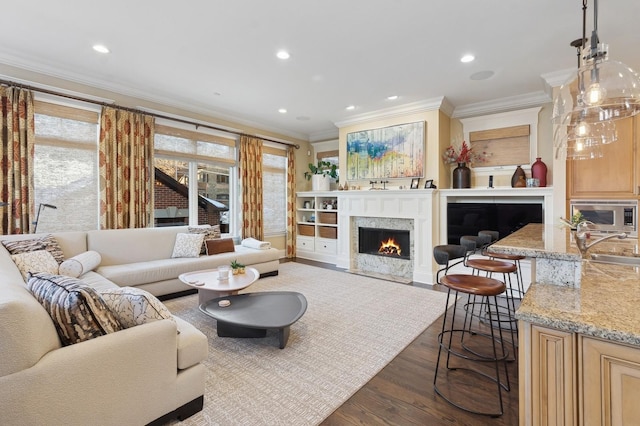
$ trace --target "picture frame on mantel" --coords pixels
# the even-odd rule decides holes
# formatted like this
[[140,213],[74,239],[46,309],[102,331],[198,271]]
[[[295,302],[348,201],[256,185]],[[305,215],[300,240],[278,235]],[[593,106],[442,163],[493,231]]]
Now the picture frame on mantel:
[[411,181],[410,189],[418,189],[420,178],[413,178]]
[[433,185],[433,179],[429,179],[425,181],[424,189],[435,189],[436,187],[437,186]]

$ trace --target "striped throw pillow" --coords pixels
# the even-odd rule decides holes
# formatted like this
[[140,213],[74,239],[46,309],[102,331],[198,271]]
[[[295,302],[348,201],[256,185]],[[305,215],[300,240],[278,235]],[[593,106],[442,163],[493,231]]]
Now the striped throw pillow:
[[61,341],[64,346],[80,342],[121,330],[122,326],[96,291],[76,278],[44,273],[30,275],[28,282],[28,288],[49,314],[53,321]]
[[3,240],[2,243],[12,256],[13,255],[41,250],[46,250],[50,252],[59,265],[64,261],[64,254],[57,241],[51,234],[48,234],[38,238],[21,240]]

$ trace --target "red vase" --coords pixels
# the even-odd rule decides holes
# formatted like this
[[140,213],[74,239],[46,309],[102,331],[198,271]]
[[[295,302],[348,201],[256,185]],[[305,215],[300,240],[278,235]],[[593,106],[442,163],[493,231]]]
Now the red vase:
[[542,162],[540,157],[537,157],[535,162],[533,163],[531,168],[532,178],[539,179],[539,187],[546,187],[547,165],[543,162]]

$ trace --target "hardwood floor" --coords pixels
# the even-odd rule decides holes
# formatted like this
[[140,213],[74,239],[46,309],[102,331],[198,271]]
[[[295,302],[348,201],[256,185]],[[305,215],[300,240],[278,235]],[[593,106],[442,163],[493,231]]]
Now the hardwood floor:
[[[511,388],[510,392],[502,391],[504,414],[497,418],[471,414],[454,407],[436,394],[433,388],[434,371],[438,352],[437,338],[442,326],[442,316],[430,326],[381,371],[323,422],[323,426],[344,425],[375,425],[379,424],[402,425],[518,425],[518,374],[517,362],[507,363]],[[470,373],[465,373],[458,370],[449,377],[441,362],[438,382],[441,390],[446,391],[451,385],[451,390],[461,397],[465,404],[477,404],[481,410],[489,410],[497,406],[496,385]],[[298,262],[336,270],[332,265],[297,259]],[[447,291],[441,286],[428,286],[418,285],[439,291]],[[490,348],[488,340],[484,340],[478,347],[485,349]],[[456,381],[454,375],[463,378]],[[460,313],[456,318],[463,318]]]

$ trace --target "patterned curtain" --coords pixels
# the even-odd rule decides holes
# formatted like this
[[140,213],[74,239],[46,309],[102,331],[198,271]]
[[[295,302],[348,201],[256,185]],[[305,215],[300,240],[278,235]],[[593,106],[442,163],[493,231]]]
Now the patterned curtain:
[[154,192],[152,175],[154,144],[154,118],[146,115],[108,107],[103,107],[100,123],[99,158],[100,190],[100,225],[102,229],[140,228],[149,226],[152,222],[154,201]]
[[242,228],[242,238],[255,238],[259,240],[264,240],[263,213],[263,193],[262,170],[262,154],[263,142],[259,139],[242,135],[240,141],[240,174],[242,198],[242,215],[243,219]]
[[2,212],[2,235],[29,233],[35,209],[34,204],[34,143],[35,137],[33,96],[30,91],[18,88],[1,86],[0,92],[2,115],[2,132],[1,136],[2,164],[2,173],[0,177],[2,190],[1,201],[9,204],[0,208]]
[[296,193],[295,147],[290,145],[287,149],[287,208],[286,243],[286,258],[294,258],[296,254],[296,211],[295,207]]

